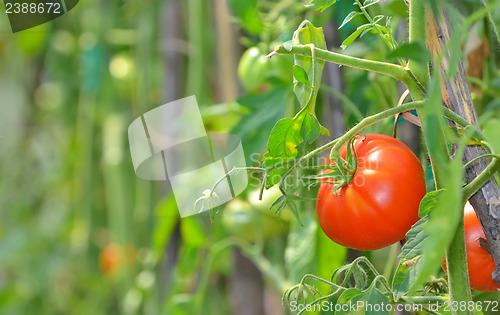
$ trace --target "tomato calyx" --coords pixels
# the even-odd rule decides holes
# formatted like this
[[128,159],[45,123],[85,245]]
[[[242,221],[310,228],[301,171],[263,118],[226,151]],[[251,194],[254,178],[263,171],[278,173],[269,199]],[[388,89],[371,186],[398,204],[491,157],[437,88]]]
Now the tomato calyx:
[[354,142],[355,138],[354,137],[347,143],[347,150],[346,159],[343,159],[338,151],[332,153],[331,161],[334,162],[330,165],[321,165],[314,168],[321,170],[319,174],[311,176],[305,177],[314,181],[310,186],[319,183],[328,183],[333,185],[333,192],[337,197],[341,188],[349,184],[352,180],[357,170],[358,166],[357,156],[354,147]]
[[333,190],[333,194],[337,196],[339,195],[339,190],[343,187],[347,185],[352,181],[353,177],[357,170],[358,166],[357,156],[354,148],[354,144],[355,136],[348,141],[347,147],[347,152],[345,161],[341,156],[339,152],[335,152],[335,159],[333,160],[335,163],[334,168],[335,169],[328,173],[332,173],[339,179],[335,179]]

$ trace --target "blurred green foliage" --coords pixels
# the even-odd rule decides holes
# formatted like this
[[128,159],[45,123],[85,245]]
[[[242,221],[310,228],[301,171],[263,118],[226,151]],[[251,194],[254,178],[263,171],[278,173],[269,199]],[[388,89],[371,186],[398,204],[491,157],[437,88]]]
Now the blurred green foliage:
[[[234,276],[233,247],[240,247],[264,275],[266,290],[272,290],[278,306],[282,291],[309,272],[326,278],[345,261],[347,250],[326,238],[316,223],[313,203],[304,204],[300,211],[303,227],[293,220],[284,232],[263,243],[251,244],[223,229],[220,212],[212,223],[207,213],[181,219],[167,183],[144,181],[135,176],[128,149],[127,127],[136,117],[168,101],[195,94],[201,107],[205,124],[210,131],[230,131],[242,137],[248,164],[255,164],[265,149],[269,132],[279,118],[293,115],[299,106],[292,93],[291,78],[270,76],[261,90],[245,91],[239,84],[231,90],[221,80],[221,60],[235,60],[229,67],[232,81],[237,81],[237,62],[247,48],[257,45],[264,54],[273,50],[274,45],[290,39],[293,31],[304,18],[319,26],[330,26],[325,33],[334,32],[343,39],[364,21],[358,16],[339,31],[335,30],[351,9],[350,4],[343,1],[321,13],[306,9],[300,0],[227,1],[230,17],[215,8],[225,1],[133,0],[107,1],[85,0],[63,17],[29,30],[13,34],[4,15],[0,22],[0,314],[231,314],[230,278]],[[344,91],[335,91],[343,97],[344,127],[349,129],[359,118],[393,106],[397,103],[401,91],[394,80],[350,69],[343,69]],[[488,137],[497,134],[500,103],[498,71],[499,53],[493,53],[498,44],[485,19],[473,30],[488,40],[492,53],[481,60],[485,65],[482,77],[474,79],[474,98]],[[385,60],[388,49],[373,36],[367,35],[352,44],[344,53],[369,59]],[[393,0],[372,8],[393,16],[392,22],[398,41],[403,41],[407,11],[403,1]],[[392,121],[368,128],[367,132],[391,133]],[[231,28],[230,50],[220,50],[224,28]],[[384,251],[372,255],[375,265],[385,267],[387,256]],[[317,107],[326,108],[328,91],[321,89]],[[116,257],[107,261],[103,253],[111,243]],[[462,7],[464,15],[473,11],[476,5],[468,0]],[[111,273],[102,264],[118,261]],[[230,23],[219,28],[215,25],[225,17]],[[318,120],[330,115],[325,108]],[[491,17],[498,22],[500,18],[497,10]],[[235,98],[223,98],[224,91]]]

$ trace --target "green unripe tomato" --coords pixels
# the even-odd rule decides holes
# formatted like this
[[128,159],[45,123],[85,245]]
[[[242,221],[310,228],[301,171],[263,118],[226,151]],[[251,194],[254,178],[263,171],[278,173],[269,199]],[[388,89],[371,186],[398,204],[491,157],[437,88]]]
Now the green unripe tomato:
[[265,89],[267,80],[271,78],[276,78],[287,83],[292,83],[292,78],[293,56],[289,55],[276,55],[271,58],[266,57],[266,54],[262,52],[259,48],[254,46],[245,51],[240,60],[238,67],[238,76],[242,85],[246,90],[251,91]]
[[[253,191],[248,194],[248,200],[250,204],[255,208],[267,214],[273,215],[277,217],[279,215],[274,214],[275,208],[271,209],[272,204],[279,198],[282,194],[277,185],[276,185],[263,192],[262,200],[259,200],[260,189],[258,189]],[[288,223],[291,217],[291,213],[287,205],[281,210],[279,219],[284,223]]]
[[254,207],[247,201],[239,199],[234,199],[228,203],[223,211],[222,218],[222,222],[224,227],[229,234],[241,237],[250,242],[255,242],[262,235],[262,240],[267,240],[282,233],[285,227],[281,224],[276,215],[262,211]]

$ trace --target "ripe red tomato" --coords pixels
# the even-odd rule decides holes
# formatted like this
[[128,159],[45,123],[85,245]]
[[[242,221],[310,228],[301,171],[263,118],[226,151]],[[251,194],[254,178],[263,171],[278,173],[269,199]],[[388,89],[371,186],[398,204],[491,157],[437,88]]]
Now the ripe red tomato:
[[[354,142],[354,148],[358,161],[358,167],[350,183],[340,189],[338,197],[333,194],[333,184],[322,182],[317,196],[316,211],[320,226],[328,237],[338,244],[358,250],[374,250],[387,246],[404,238],[406,233],[418,219],[418,210],[420,202],[426,192],[424,172],[418,159],[406,145],[396,139],[385,135],[375,134],[371,134],[363,136],[358,136]],[[347,144],[340,149],[340,154],[345,160],[347,151]]]
[[464,210],[464,221],[466,245],[468,267],[470,284],[472,289],[485,292],[495,292],[500,289],[500,285],[493,281],[491,276],[496,267],[493,259],[489,253],[484,249],[480,247],[479,239],[481,238],[485,239],[485,235],[480,223],[471,205],[467,203]]

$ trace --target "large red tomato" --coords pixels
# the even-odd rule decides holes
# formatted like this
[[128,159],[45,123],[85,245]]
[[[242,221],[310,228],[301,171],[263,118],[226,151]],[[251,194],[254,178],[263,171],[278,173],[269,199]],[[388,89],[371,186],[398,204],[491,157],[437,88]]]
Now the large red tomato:
[[470,284],[472,289],[473,289],[485,292],[495,292],[500,289],[500,285],[493,281],[491,276],[496,267],[493,259],[489,253],[484,249],[480,247],[480,238],[485,239],[485,235],[482,229],[480,222],[477,217],[474,210],[471,205],[467,203],[464,210],[464,221],[467,257]]
[[[358,137],[354,140],[354,147],[358,160],[358,167],[350,183],[340,189],[337,197],[333,193],[333,184],[327,183],[322,183],[317,196],[316,210],[318,219],[321,227],[327,236],[338,244],[358,250],[374,250],[387,246],[404,238],[406,233],[418,219],[418,210],[420,202],[426,192],[424,172],[418,159],[406,145],[394,138],[376,133]],[[345,160],[348,146],[344,145],[340,150],[340,154]]]

